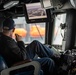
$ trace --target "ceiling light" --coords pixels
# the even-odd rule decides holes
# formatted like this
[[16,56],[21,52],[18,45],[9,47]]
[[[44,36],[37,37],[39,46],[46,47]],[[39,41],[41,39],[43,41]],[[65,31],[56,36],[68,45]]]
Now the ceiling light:
[[20,2],[17,0],[12,0],[14,1],[10,1],[3,5],[5,6],[2,6],[6,9],[8,9],[18,4]]

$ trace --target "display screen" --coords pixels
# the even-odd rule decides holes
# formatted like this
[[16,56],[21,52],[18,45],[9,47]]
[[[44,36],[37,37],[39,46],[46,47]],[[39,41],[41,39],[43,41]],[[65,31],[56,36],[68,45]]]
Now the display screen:
[[25,4],[26,8],[26,13],[27,21],[28,21],[31,22],[29,21],[34,22],[43,22],[41,21],[45,22],[47,17],[47,15],[46,10],[41,7],[41,3],[37,2],[39,3],[35,3]]

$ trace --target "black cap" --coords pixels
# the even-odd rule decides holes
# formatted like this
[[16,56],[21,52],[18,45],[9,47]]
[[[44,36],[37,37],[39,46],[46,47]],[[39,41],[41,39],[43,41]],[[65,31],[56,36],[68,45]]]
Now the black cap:
[[14,29],[15,27],[15,23],[13,19],[9,18],[8,18],[4,20],[3,23],[3,29],[8,30]]

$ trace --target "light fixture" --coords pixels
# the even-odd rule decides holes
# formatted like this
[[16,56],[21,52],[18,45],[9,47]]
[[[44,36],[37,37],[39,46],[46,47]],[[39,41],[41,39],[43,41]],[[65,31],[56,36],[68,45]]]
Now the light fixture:
[[14,0],[10,1],[3,5],[5,6],[2,6],[6,9],[8,9],[18,4],[19,2],[19,0]]

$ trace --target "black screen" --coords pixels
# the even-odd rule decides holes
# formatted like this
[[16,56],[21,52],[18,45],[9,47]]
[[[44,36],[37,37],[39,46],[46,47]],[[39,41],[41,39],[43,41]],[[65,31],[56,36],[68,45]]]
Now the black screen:
[[47,14],[46,10],[42,8],[40,3],[38,2],[39,3],[35,3],[25,4],[25,8],[26,18],[27,23],[33,23],[42,22],[46,22],[47,20]]

